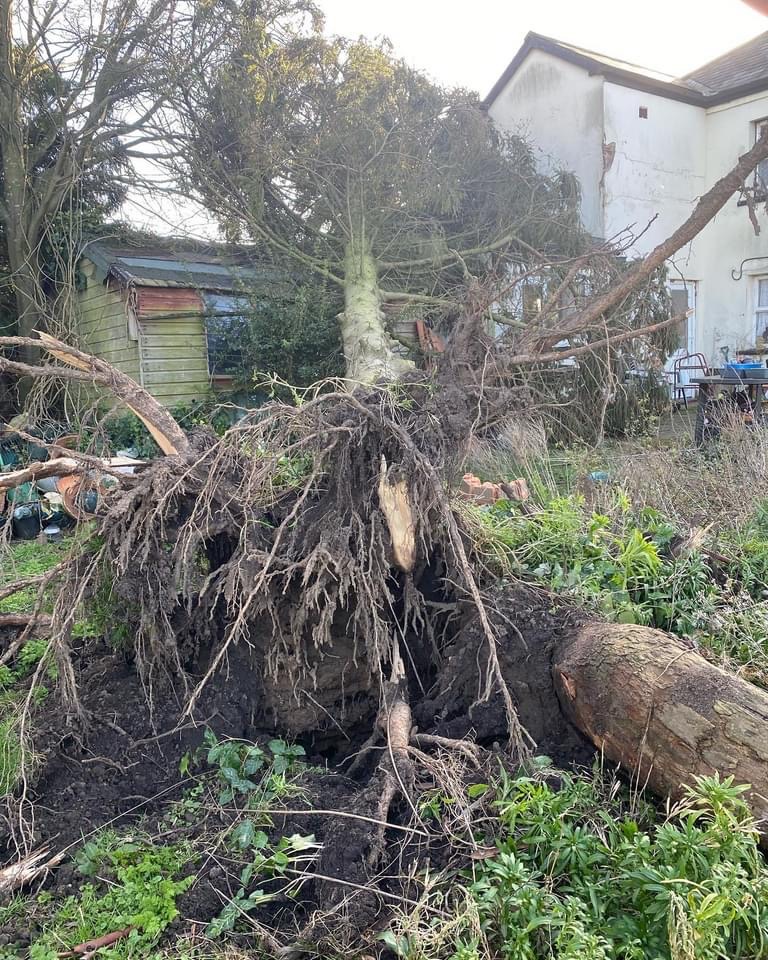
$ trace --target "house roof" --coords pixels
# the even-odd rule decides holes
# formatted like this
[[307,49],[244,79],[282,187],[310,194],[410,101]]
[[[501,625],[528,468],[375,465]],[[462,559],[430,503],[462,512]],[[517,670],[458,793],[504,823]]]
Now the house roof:
[[198,243],[193,241],[151,238],[144,240],[100,240],[89,243],[82,251],[82,256],[92,261],[105,279],[112,277],[122,283],[143,287],[161,287],[192,288],[197,290],[229,292],[244,291],[257,284],[286,282],[286,274],[269,263],[259,263],[252,251],[232,245]]
[[531,51],[539,50],[583,68],[593,74],[599,74],[614,83],[667,98],[702,106],[715,105],[768,88],[768,31],[682,78],[677,78],[548,37],[530,31],[517,53],[483,102],[486,109],[496,100]]
[[762,34],[691,72],[682,79],[700,84],[715,94],[738,89],[750,84],[763,82],[768,86],[768,31]]

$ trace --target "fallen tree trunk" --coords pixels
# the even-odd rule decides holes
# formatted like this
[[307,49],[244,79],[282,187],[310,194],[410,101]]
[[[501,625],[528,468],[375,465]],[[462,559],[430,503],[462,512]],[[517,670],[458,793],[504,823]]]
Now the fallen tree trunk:
[[752,786],[747,798],[763,831],[768,823],[768,693],[710,663],[680,641],[660,631],[640,626],[588,622],[579,626],[562,641],[554,657],[554,683],[567,717],[611,760],[621,764],[641,786],[647,785],[657,794],[677,799],[696,776],[718,774]]

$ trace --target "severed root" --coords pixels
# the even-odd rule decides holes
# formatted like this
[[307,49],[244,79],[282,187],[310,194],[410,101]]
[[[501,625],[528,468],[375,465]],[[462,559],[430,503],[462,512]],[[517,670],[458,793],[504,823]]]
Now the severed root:
[[[411,738],[411,743],[417,746],[435,746],[460,753],[476,768],[480,767],[485,752],[480,746],[470,741],[416,733]],[[408,752],[415,753],[412,745]]]
[[65,850],[51,857],[49,848],[42,847],[22,859],[0,870],[0,893],[5,895],[23,887],[55,866],[64,858]]

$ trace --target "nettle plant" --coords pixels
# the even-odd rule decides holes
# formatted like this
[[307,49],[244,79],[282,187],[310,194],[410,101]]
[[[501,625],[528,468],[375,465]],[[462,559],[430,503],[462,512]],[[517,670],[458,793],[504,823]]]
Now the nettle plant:
[[240,862],[239,888],[208,926],[206,935],[215,938],[233,930],[239,921],[265,903],[278,898],[293,898],[301,887],[306,869],[315,858],[320,848],[313,835],[296,834],[271,841],[266,829],[271,826],[269,806],[301,790],[290,779],[301,772],[305,748],[276,739],[268,742],[266,749],[248,741],[230,739],[219,741],[212,731],[207,730],[204,738],[206,762],[214,767],[220,790],[217,801],[224,807],[240,798],[251,815],[242,818],[229,830],[226,840],[234,862]]
[[305,749],[299,745],[290,745],[281,740],[271,740],[265,750],[256,744],[244,740],[228,739],[220,741],[211,730],[206,730],[204,736],[205,757],[208,764],[216,768],[216,776],[220,784],[219,803],[225,805],[232,803],[237,795],[246,799],[257,793],[264,799],[265,776],[272,778],[272,782],[266,784],[268,792],[279,794],[279,778],[276,782],[273,777],[282,778],[295,770],[297,765],[305,755]]

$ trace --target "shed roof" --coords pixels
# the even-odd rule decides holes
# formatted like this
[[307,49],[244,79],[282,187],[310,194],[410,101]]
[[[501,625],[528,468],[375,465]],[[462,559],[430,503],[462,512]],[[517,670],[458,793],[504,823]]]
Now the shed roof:
[[166,241],[154,239],[147,242],[113,242],[102,240],[89,243],[83,251],[83,256],[92,261],[105,278],[114,278],[123,283],[143,287],[171,287],[218,291],[241,291],[263,283],[286,284],[287,274],[272,264],[259,262],[253,252],[241,247],[170,240]]

